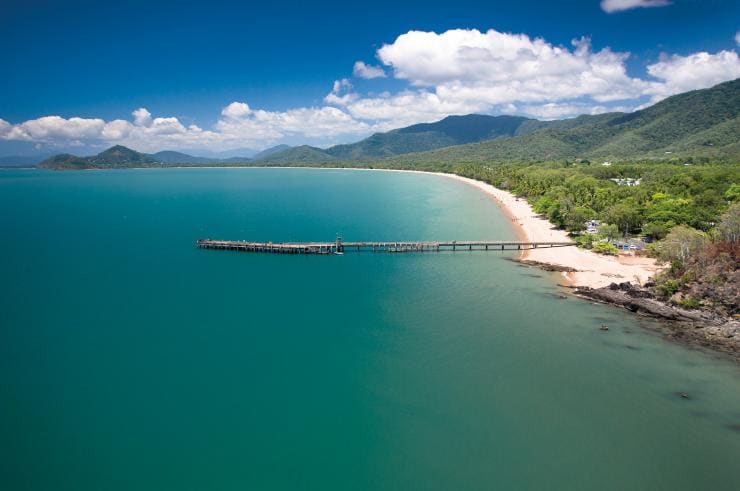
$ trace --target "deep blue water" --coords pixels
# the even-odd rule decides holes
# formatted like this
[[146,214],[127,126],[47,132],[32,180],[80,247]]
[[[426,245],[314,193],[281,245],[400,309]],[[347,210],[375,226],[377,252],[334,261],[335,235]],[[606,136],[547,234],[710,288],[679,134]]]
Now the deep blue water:
[[737,490],[740,474],[740,369],[727,360],[667,342],[623,311],[574,299],[558,299],[557,277],[509,261],[512,253],[472,252],[405,254],[346,253],[342,256],[283,256],[200,250],[193,245],[196,238],[331,241],[338,232],[347,240],[513,239],[508,221],[487,197],[461,183],[434,176],[365,171],[286,169],[172,169],[86,172],[0,170],[0,488],[4,490],[280,490],[313,489],[486,490],[490,489]]

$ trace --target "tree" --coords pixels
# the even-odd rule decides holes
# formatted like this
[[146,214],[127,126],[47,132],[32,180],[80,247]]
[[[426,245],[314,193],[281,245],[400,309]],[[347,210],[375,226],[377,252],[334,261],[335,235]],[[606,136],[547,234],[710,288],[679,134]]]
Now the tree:
[[619,255],[619,249],[610,243],[602,242],[594,243],[592,249],[594,252],[606,255]]
[[642,231],[645,235],[657,240],[664,238],[672,227],[676,224],[670,221],[663,223],[655,223],[653,222],[647,223],[642,227]]
[[724,197],[729,201],[736,201],[734,202],[740,201],[740,184],[734,182],[725,193]]
[[664,261],[671,263],[679,260],[683,264],[694,254],[704,248],[707,242],[707,238],[704,233],[689,227],[683,226],[674,227],[657,249],[659,258]]
[[670,223],[677,224],[687,224],[692,220],[693,216],[691,212],[691,200],[683,198],[672,198],[668,195],[663,193],[657,193],[653,195],[653,200],[647,205],[646,221],[653,223],[666,225]]
[[555,204],[555,200],[551,197],[546,195],[541,197],[534,203],[533,208],[534,211],[539,214],[544,214],[548,213],[549,208]]
[[619,229],[617,225],[611,224],[604,224],[599,227],[598,231],[600,236],[608,240],[608,241],[612,241],[617,238],[618,238],[619,234]]
[[574,232],[584,230],[586,227],[586,222],[595,218],[597,215],[595,211],[587,207],[581,206],[574,207],[576,208],[569,209],[563,220],[565,226],[568,231]]
[[628,235],[631,230],[638,229],[641,223],[641,216],[637,206],[628,200],[624,202],[618,203],[609,207],[605,213],[606,221],[614,224],[618,226],[620,230],[624,231],[625,236]]
[[718,230],[722,239],[733,244],[740,242],[740,203],[735,203],[729,207],[729,209],[722,215],[721,220],[718,226]]

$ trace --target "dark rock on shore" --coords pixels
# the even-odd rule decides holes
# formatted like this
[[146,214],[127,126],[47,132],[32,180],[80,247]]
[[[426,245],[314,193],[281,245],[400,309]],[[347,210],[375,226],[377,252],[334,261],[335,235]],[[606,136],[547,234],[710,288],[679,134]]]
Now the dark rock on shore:
[[512,259],[519,263],[524,265],[537,267],[545,271],[554,272],[577,272],[578,270],[574,268],[570,267],[550,264],[532,260],[522,259]]
[[633,285],[628,282],[610,284],[608,287],[601,288],[577,287],[574,293],[578,296],[622,307],[632,312],[666,321],[662,324],[664,333],[672,338],[689,344],[709,347],[728,354],[740,361],[740,321],[721,316],[713,312],[701,310],[686,310],[657,300],[649,289]]

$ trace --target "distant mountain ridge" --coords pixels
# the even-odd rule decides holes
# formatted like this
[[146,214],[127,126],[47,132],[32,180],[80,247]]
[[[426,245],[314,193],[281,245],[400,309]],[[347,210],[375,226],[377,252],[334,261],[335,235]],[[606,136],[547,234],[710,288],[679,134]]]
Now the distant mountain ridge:
[[422,123],[382,133],[376,133],[356,143],[336,145],[326,149],[306,146],[296,147],[270,155],[261,160],[271,163],[290,163],[309,162],[312,155],[315,162],[348,161],[368,161],[462,144],[526,134],[552,124],[524,117],[507,115],[495,116],[473,114],[462,116],[450,116],[433,123]]
[[409,164],[432,161],[448,161],[485,162],[514,160],[535,161],[571,158],[627,159],[634,158],[665,158],[669,156],[701,156],[740,159],[740,78],[709,88],[675,95],[644,109],[630,113],[611,113],[593,116],[585,116],[553,122],[540,130],[510,138],[485,141],[480,143],[448,147],[432,151],[396,157],[392,160]]
[[606,159],[663,158],[669,155],[685,155],[730,158],[740,158],[740,78],[714,87],[675,95],[647,108],[630,113],[612,113],[580,116],[572,119],[545,122],[517,116],[493,116],[479,115],[451,116],[434,123],[425,123],[376,134],[352,144],[338,145],[325,149],[305,145],[293,147],[281,145],[265,150],[253,158],[210,159],[169,151],[146,155],[119,145],[91,157],[79,157],[68,154],[54,156],[41,163],[41,167],[60,169],[126,167],[189,164],[217,165],[222,164],[270,165],[384,162],[408,165],[438,161],[455,162],[537,161],[570,158],[602,158]]
[[163,151],[152,154],[141,153],[121,145],[116,145],[96,155],[87,157],[80,157],[69,154],[62,154],[51,157],[37,165],[42,168],[64,169],[111,168],[148,167],[160,166],[189,165],[195,164],[210,165],[242,163],[250,162],[251,158],[237,157],[221,159],[198,157],[175,151]]
[[186,163],[201,163],[205,164],[219,162],[219,159],[192,156],[187,154],[175,151],[161,151],[150,155],[158,162],[171,164]]
[[292,148],[290,145],[280,144],[281,145],[274,146],[261,151],[252,156],[252,160],[259,160],[264,159],[274,154],[286,151]]
[[56,155],[41,162],[38,166],[42,168],[63,169],[79,169],[98,168],[121,167],[138,167],[151,165],[157,163],[156,159],[151,155],[140,153],[121,145],[116,145],[96,155],[85,157],[80,157],[70,154],[64,154]]

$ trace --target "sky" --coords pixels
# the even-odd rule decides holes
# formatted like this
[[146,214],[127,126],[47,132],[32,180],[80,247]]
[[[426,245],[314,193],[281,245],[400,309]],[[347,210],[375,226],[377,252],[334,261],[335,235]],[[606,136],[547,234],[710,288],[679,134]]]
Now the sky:
[[46,154],[67,151],[85,156],[119,143],[141,151],[178,150],[204,155],[246,149],[262,149],[280,143],[326,145],[356,141],[371,134],[456,114],[516,114],[541,119],[557,119],[613,111],[633,111],[680,92],[703,88],[740,77],[740,2],[736,0],[579,0],[433,1],[315,2],[131,1],[127,2],[4,0],[0,17],[0,42],[0,155]]

